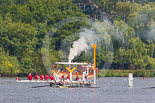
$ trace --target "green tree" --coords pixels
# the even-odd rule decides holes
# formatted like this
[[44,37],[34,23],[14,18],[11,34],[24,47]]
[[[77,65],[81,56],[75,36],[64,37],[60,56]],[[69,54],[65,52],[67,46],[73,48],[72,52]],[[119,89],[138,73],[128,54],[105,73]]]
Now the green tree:
[[9,53],[5,53],[4,48],[0,47],[0,75],[5,76],[6,75],[10,75],[11,76],[16,74],[20,72],[20,64],[15,56],[9,56]]

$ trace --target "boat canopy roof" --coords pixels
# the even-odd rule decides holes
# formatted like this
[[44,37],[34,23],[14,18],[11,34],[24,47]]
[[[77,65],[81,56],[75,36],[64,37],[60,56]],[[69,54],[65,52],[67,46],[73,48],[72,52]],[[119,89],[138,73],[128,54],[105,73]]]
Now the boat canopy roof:
[[80,63],[72,62],[74,63],[66,62],[55,62],[55,64],[61,64],[74,65],[87,65],[89,63]]

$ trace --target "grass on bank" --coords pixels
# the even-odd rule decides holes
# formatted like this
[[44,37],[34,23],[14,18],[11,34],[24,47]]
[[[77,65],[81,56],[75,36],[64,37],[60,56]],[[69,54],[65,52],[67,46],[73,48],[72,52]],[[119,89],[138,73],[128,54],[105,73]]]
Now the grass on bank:
[[100,70],[99,71],[99,72],[97,76],[100,77],[127,77],[129,73],[133,73],[133,76],[136,77],[145,77],[143,76],[148,77],[155,77],[155,70],[147,70],[143,69],[133,70],[110,70],[102,69]]

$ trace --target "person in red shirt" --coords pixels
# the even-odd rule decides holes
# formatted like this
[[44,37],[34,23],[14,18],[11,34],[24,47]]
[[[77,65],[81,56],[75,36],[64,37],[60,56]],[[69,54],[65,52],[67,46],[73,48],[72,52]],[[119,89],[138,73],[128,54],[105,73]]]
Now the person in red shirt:
[[31,80],[32,80],[32,77],[31,72],[28,76],[28,79]]
[[67,79],[70,79],[70,76],[68,74]]
[[51,80],[55,80],[54,79],[53,73],[50,77]]
[[44,78],[43,74],[41,75],[40,76],[40,80],[43,80]]
[[78,81],[79,79],[78,75],[75,80]]
[[45,80],[48,80],[49,78],[49,76],[47,75],[45,75]]
[[36,72],[36,75],[34,77],[35,80],[38,80],[38,74]]
[[62,75],[62,80],[64,80],[65,76],[65,72],[63,76]]

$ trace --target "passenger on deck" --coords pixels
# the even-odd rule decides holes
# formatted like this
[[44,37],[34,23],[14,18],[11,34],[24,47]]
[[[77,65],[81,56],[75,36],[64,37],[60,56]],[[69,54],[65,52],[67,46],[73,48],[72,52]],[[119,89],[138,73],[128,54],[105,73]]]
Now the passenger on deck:
[[78,74],[75,80],[76,81],[80,80],[79,79]]
[[50,77],[51,80],[55,80],[54,79],[53,73]]
[[43,74],[41,75],[40,76],[40,80],[43,80],[44,78]]
[[88,75],[86,70],[85,79],[87,82]]
[[28,76],[28,79],[31,80],[32,80],[32,77],[31,72]]
[[45,75],[45,80],[48,80],[49,78],[49,76],[47,75]]
[[36,75],[34,77],[35,80],[38,80],[38,74],[36,72]]
[[65,77],[65,76],[65,72],[61,78],[63,81]]
[[56,68],[58,66],[55,64],[54,63],[53,68]]
[[58,80],[62,78],[59,78],[59,74],[54,74],[54,77],[56,81],[60,81]]
[[61,71],[63,71],[65,67],[64,66],[63,64],[61,67]]
[[68,74],[67,79],[71,80],[70,79],[70,76]]

